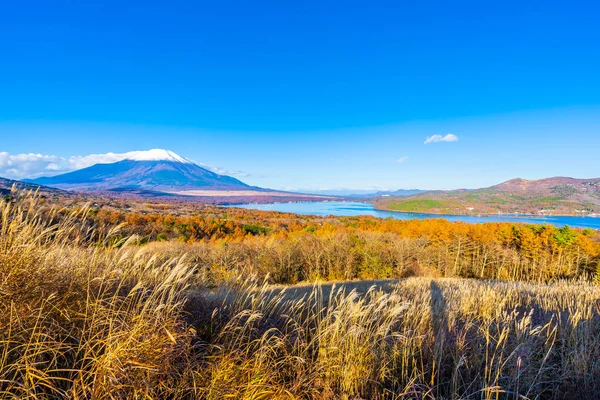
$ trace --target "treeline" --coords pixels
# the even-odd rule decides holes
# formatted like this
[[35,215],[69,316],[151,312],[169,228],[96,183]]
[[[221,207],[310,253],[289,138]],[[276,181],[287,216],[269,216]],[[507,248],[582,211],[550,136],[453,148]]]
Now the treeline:
[[[286,235],[251,237],[237,241],[223,241],[200,243],[189,245],[174,242],[153,244],[153,251],[172,257],[184,253],[189,254],[205,281],[211,281],[216,284],[240,275],[249,276],[269,277],[273,283],[289,284],[303,281],[401,278],[411,276],[459,277],[532,281],[547,281],[572,278],[591,277],[597,273],[599,258],[598,244],[582,234],[574,233],[576,240],[569,244],[557,244],[552,240],[545,243],[540,232],[529,235],[531,227],[515,227],[514,234],[521,235],[503,244],[496,241],[487,242],[466,234],[440,241],[425,236],[414,238],[388,232],[357,231],[341,229],[333,232],[297,232]],[[545,228],[546,233],[554,228]]]
[[139,244],[152,241],[169,243],[153,247],[172,256],[176,253],[190,253],[200,272],[216,283],[240,275],[269,276],[272,282],[284,284],[316,279],[331,280],[396,278],[417,275],[536,281],[589,277],[597,275],[600,258],[600,236],[592,229],[557,228],[551,225],[533,225],[506,223],[469,224],[438,219],[404,221],[369,217],[319,217],[239,209],[208,207],[196,215],[178,216],[156,213],[150,214],[100,211],[92,216],[94,224],[105,231],[122,223],[121,235],[139,235]]
[[470,224],[437,219],[403,221],[370,217],[321,217],[220,207],[176,209],[167,204],[161,209],[154,205],[155,212],[109,210],[102,208],[82,209],[78,206],[53,213],[53,219],[72,217],[73,213],[81,215],[80,231],[88,234],[88,240],[110,237],[109,245],[132,244],[150,246],[158,252],[170,256],[177,256],[186,253],[205,279],[216,284],[241,275],[267,277],[274,283],[289,284],[303,281],[400,278],[420,275],[530,281],[547,281],[576,278],[593,278],[600,275],[600,234],[592,229],[557,228],[550,225],[533,225],[506,223]]

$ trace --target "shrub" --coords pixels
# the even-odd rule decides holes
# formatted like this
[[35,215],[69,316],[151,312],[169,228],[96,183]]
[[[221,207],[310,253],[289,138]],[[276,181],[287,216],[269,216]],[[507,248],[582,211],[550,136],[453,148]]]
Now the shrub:
[[249,233],[253,235],[264,234],[268,233],[270,231],[266,228],[261,226],[255,225],[244,225],[243,228],[246,233]]
[[167,241],[168,239],[167,235],[165,233],[161,233],[157,235],[156,238],[157,241]]

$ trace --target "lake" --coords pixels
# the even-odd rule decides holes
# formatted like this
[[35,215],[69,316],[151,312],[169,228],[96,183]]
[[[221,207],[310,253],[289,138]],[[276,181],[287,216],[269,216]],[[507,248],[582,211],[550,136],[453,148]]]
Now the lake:
[[297,203],[241,204],[228,206],[240,208],[268,211],[273,211],[324,216],[330,215],[337,216],[350,216],[367,215],[382,218],[392,218],[401,220],[441,218],[451,221],[459,221],[472,223],[495,222],[508,222],[542,224],[549,224],[561,227],[567,225],[574,227],[600,229],[600,217],[553,216],[504,215],[483,216],[479,217],[475,216],[437,215],[384,211],[374,209],[372,204],[357,202],[295,202]]

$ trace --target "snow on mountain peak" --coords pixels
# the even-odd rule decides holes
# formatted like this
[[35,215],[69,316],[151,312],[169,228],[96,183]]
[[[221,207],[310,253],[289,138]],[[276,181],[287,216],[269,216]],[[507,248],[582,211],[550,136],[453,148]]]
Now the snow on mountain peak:
[[125,153],[123,155],[125,159],[137,161],[168,161],[184,163],[188,164],[192,164],[191,161],[184,158],[169,150],[159,149],[153,149],[145,151],[133,151]]

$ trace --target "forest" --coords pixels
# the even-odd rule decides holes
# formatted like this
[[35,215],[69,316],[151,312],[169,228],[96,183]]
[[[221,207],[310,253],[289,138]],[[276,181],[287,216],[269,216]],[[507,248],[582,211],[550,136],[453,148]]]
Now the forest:
[[170,252],[179,251],[192,255],[204,273],[211,276],[222,275],[249,274],[269,278],[271,283],[290,284],[304,281],[402,278],[416,275],[528,281],[548,281],[583,277],[590,278],[596,274],[600,260],[600,234],[592,229],[557,228],[552,225],[535,225],[504,223],[469,224],[436,219],[404,221],[371,217],[318,217],[232,208],[206,207],[194,215],[171,215],[168,207],[160,212],[90,210],[90,226],[99,231],[107,232],[119,225],[122,238],[135,236],[140,244],[153,242],[152,249]]

